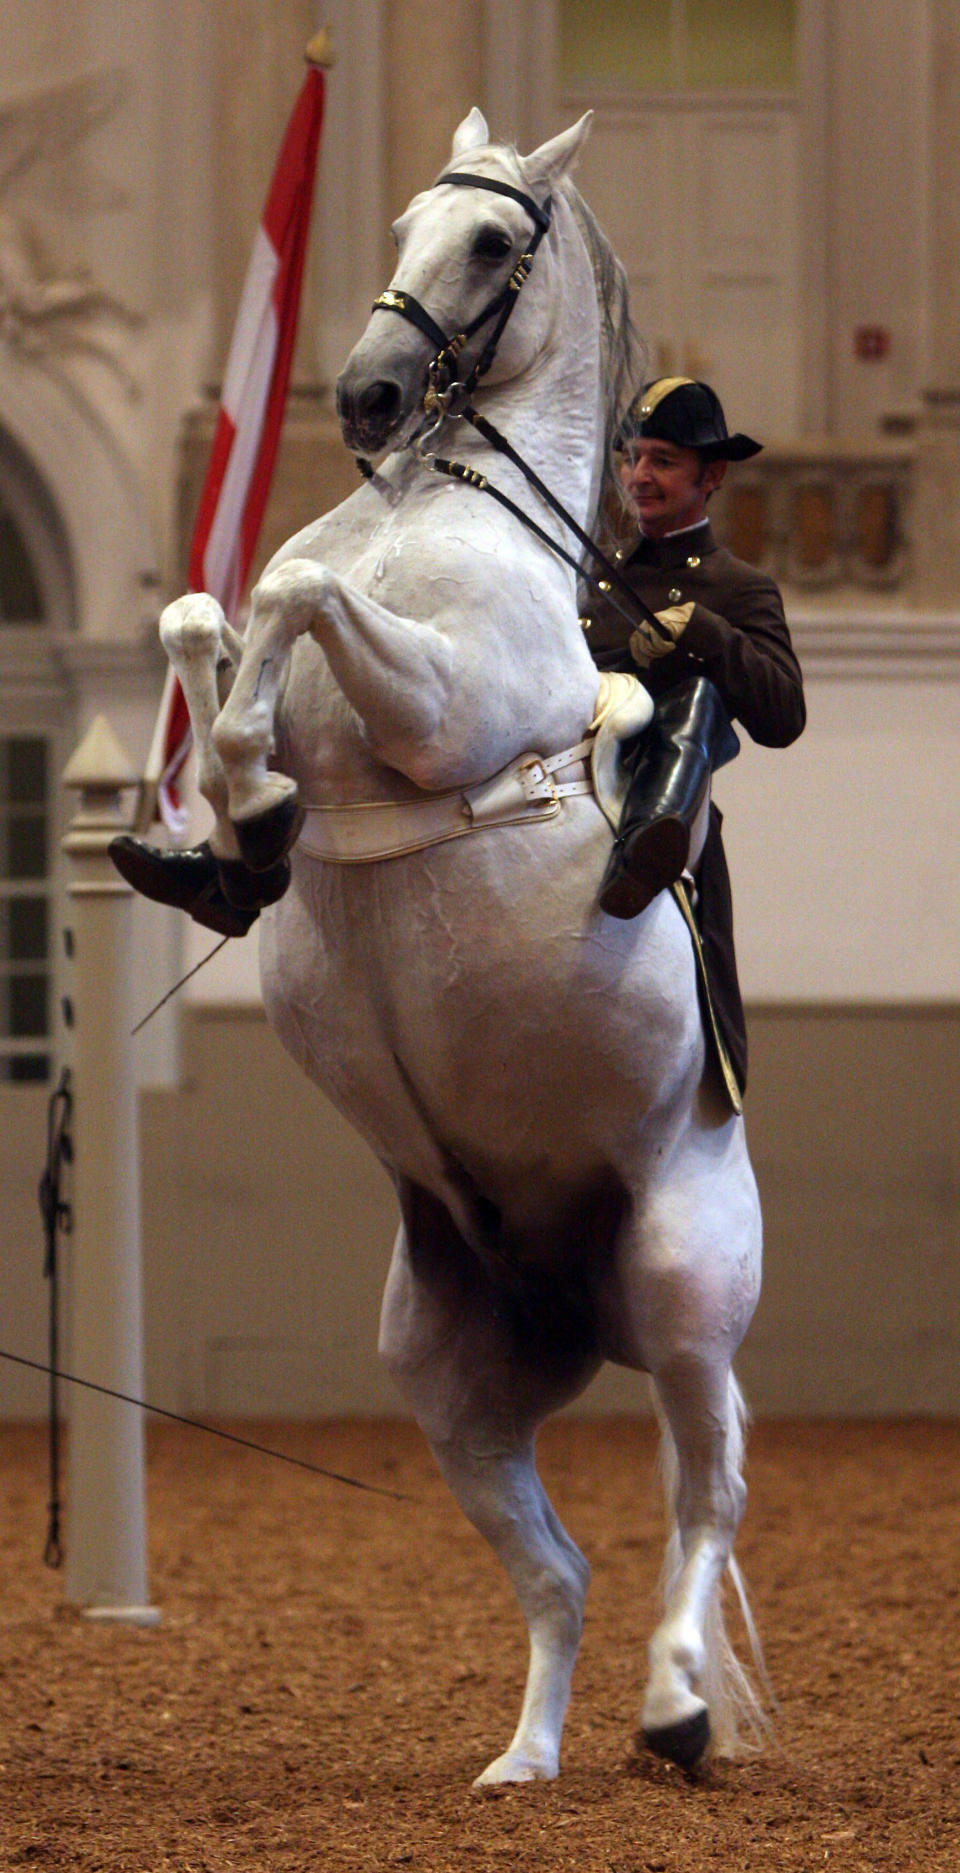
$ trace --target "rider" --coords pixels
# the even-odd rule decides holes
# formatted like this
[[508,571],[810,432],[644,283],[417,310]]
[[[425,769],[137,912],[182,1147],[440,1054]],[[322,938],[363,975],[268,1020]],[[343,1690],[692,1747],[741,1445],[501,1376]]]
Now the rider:
[[[628,795],[599,893],[600,906],[612,917],[637,916],[663,888],[680,879],[688,862],[691,834],[714,768],[733,758],[740,746],[730,724],[735,718],[761,746],[786,747],[800,735],[806,719],[801,674],[791,643],[779,591],[774,581],[717,544],[706,511],[707,501],[724,479],[728,462],[757,454],[762,446],[743,434],[729,435],[720,401],[707,383],[671,376],[647,384],[632,402],[618,438],[621,485],[639,527],[635,538],[616,555],[627,581],[661,622],[663,635],[643,621],[634,628],[602,597],[584,622],[592,655],[601,669],[638,673],[657,704],[652,724],[637,745]],[[711,804],[706,841],[696,869],[696,911],[714,1008],[741,1090],[746,1079],[746,1035],[733,946],[732,904],[717,807]]]

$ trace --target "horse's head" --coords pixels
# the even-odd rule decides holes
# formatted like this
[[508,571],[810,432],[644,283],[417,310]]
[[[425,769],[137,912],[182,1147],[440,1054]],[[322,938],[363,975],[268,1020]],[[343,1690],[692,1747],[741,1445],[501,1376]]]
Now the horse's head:
[[[589,128],[589,115],[524,158],[508,147],[491,145],[485,119],[475,108],[456,130],[448,168],[432,188],[416,196],[392,229],[399,253],[398,269],[337,382],[337,406],[346,445],[372,454],[404,439],[423,409],[430,365],[447,342],[469,334],[456,355],[456,375],[464,381],[496,327],[499,308],[508,302],[508,284],[523,256],[539,238],[544,241],[522,291],[509,293],[516,306],[504,328],[485,382],[505,381],[528,367],[540,350],[550,326],[552,246],[548,232],[551,197],[570,168]],[[446,174],[465,174],[504,186],[502,190],[444,181]]]

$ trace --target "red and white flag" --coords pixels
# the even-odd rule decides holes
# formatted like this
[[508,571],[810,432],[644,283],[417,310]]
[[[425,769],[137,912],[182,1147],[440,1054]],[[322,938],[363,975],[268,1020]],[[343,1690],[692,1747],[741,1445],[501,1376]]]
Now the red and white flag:
[[[207,592],[219,600],[230,622],[235,621],[252,562],[271,483],[280,436],[295,341],[324,103],[325,80],[319,64],[311,64],[287,126],[254,244],[229,351],[215,433],[191,543],[188,574],[190,590]],[[178,680],[169,671],[148,762],[148,779],[156,777],[158,811],[172,831],[182,832],[185,821],[175,784],[189,753],[192,739],[187,708]]]

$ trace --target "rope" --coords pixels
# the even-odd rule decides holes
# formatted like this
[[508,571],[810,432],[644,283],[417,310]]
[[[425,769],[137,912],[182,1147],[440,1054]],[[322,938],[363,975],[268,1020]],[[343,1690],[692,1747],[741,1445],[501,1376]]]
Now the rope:
[[182,1415],[117,1390],[0,1348],[0,1359],[133,1406],[169,1421],[194,1429],[254,1452],[366,1493],[371,1493],[394,1501],[413,1503],[417,1498],[379,1485],[375,1485],[214,1426],[206,1422]]

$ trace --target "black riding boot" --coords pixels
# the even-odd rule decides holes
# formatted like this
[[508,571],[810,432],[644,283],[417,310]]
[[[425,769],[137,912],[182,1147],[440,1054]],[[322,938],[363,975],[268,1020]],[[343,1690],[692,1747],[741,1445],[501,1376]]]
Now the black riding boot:
[[285,892],[292,876],[289,860],[284,858],[268,870],[254,873],[242,860],[219,860],[206,842],[197,847],[181,851],[164,851],[126,833],[110,840],[109,856],[122,877],[139,893],[151,899],[186,911],[195,922],[224,936],[239,937],[247,933],[263,907],[278,900]]
[[598,901],[605,913],[623,920],[638,916],[661,890],[678,880],[688,863],[692,828],[704,800],[712,771],[734,758],[740,745],[715,685],[705,677],[692,677],[670,689],[657,703],[653,720],[640,739],[619,828],[599,890]]

